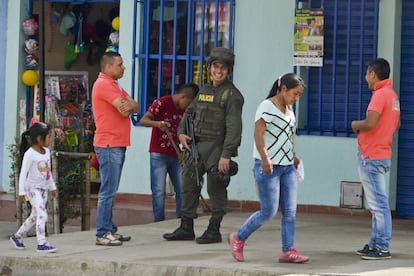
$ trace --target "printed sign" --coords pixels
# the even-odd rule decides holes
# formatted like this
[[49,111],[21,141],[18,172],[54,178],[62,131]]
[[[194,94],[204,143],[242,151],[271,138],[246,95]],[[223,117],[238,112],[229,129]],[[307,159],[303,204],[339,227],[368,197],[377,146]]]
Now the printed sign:
[[323,34],[324,18],[322,9],[315,10],[303,9],[295,9],[294,34],[294,66],[304,66],[323,67],[323,46],[324,38]]

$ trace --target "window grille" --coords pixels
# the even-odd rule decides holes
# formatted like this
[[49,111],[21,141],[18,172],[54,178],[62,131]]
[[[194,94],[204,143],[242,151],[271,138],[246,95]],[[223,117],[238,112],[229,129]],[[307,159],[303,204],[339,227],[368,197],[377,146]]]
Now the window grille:
[[329,136],[352,136],[351,121],[357,119],[362,119],[365,115],[365,111],[371,95],[364,78],[366,69],[369,62],[377,57],[377,40],[379,0],[310,0],[296,2],[302,2],[303,8],[317,9],[322,8],[324,12],[324,47],[323,67],[300,67],[300,73],[306,80],[307,88],[298,110],[299,117],[298,134]]
[[[205,62],[212,48],[217,47],[225,47],[233,49],[234,34],[233,29],[235,0],[143,0],[136,1],[134,13],[135,20],[139,11],[142,22],[134,21],[133,51],[132,89],[131,93],[133,98],[137,99],[141,106],[139,117],[143,115],[154,100],[162,96],[175,93],[182,84],[193,82],[201,86],[206,80]],[[137,45],[136,35],[140,35],[140,44]],[[133,118],[133,124],[137,124],[139,118]]]

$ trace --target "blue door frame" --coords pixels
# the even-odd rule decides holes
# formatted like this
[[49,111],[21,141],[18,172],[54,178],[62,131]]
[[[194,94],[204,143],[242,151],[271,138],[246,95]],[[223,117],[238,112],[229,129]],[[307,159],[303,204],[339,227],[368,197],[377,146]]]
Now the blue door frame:
[[413,92],[414,88],[414,56],[413,52],[414,42],[414,3],[410,0],[405,0],[402,2],[401,51],[401,71],[400,92],[401,114],[401,126],[399,131],[398,156],[397,196],[396,201],[396,216],[403,218],[409,218],[414,219],[414,149],[413,145],[414,141],[414,96]]
[[[4,118],[5,90],[5,59],[1,59],[0,62],[0,145],[5,145],[4,144]],[[4,38],[6,37],[7,29],[7,5],[8,1],[0,1],[0,33],[4,34]],[[6,39],[0,39],[0,56],[6,57]],[[0,158],[1,164],[3,164],[4,148],[3,146],[0,149]],[[0,176],[4,175],[3,174],[3,166],[0,166]]]

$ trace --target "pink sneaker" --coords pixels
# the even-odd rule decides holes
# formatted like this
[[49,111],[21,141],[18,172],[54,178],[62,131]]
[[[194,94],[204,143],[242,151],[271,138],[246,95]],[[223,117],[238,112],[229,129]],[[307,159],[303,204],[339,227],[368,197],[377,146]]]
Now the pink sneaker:
[[236,234],[235,232],[231,232],[228,237],[228,241],[230,245],[230,250],[232,255],[237,261],[242,262],[244,261],[243,250],[245,243],[244,241],[241,241],[237,239]]
[[310,258],[299,253],[296,249],[297,248],[292,247],[289,252],[282,252],[279,257],[279,262],[282,263],[304,263],[308,261],[309,261]]

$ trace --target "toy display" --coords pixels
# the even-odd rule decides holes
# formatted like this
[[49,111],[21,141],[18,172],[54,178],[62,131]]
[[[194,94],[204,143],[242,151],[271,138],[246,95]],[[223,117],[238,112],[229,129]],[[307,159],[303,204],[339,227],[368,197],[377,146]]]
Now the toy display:
[[25,35],[31,36],[36,34],[38,30],[38,24],[36,20],[32,18],[30,18],[25,20],[24,20],[22,24],[22,30]]
[[[57,128],[61,129],[61,140],[68,148],[68,150],[79,152],[93,152],[93,141],[94,125],[92,115],[92,110],[89,97],[88,86],[88,73],[85,71],[45,71],[45,82],[46,96],[48,103],[48,108],[55,110],[56,118],[53,118]],[[36,111],[39,108],[34,107]]]

